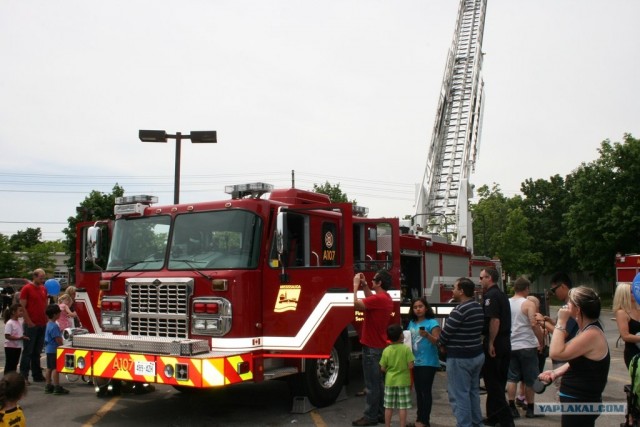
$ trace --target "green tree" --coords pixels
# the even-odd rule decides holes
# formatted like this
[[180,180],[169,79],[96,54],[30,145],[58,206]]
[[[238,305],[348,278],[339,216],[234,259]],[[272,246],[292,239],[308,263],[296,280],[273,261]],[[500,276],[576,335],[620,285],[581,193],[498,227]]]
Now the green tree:
[[41,230],[38,226],[38,228],[28,228],[24,231],[18,231],[10,237],[10,242],[12,250],[16,252],[22,251],[28,248],[30,248],[40,243],[42,236]]
[[492,257],[497,256],[500,246],[500,238],[506,227],[506,220],[509,209],[509,201],[502,193],[498,184],[494,183],[490,189],[487,185],[480,186],[477,191],[480,200],[475,204],[470,205],[473,221],[473,230],[474,254]]
[[56,264],[53,256],[56,251],[56,244],[51,242],[43,242],[41,243],[26,249],[22,252],[24,259],[20,264],[21,272],[20,277],[30,277],[29,273],[38,268],[42,268],[49,274],[53,273]]
[[67,218],[69,226],[62,231],[66,237],[66,248],[65,252],[69,255],[69,259],[67,263],[69,271],[74,271],[75,267],[76,233],[76,227],[79,222],[111,219],[115,219],[113,211],[116,197],[121,197],[124,193],[124,189],[116,183],[113,188],[111,193],[104,193],[94,190],[82,201],[76,210],[76,216]]
[[532,239],[528,229],[528,220],[521,207],[516,207],[509,209],[504,230],[499,234],[497,252],[497,256],[502,262],[504,270],[510,278],[515,278],[520,275],[529,273],[539,268],[542,262],[542,254],[532,251]]
[[525,205],[520,195],[508,198],[503,195],[498,184],[494,183],[491,189],[486,185],[480,187],[477,191],[480,198],[478,202],[470,206],[473,220],[474,246],[474,254],[501,259],[504,271],[512,278],[522,274],[529,274],[539,268],[542,261],[542,255],[532,247],[532,236],[529,230],[529,220],[524,212]]
[[0,277],[20,277],[20,265],[19,260],[16,254],[13,250],[10,243],[10,238],[0,233]]
[[627,253],[640,252],[640,198],[636,197],[637,186],[640,181],[640,141],[626,134],[622,143],[606,140],[602,142],[599,151],[600,157],[594,161],[586,164],[582,163],[567,179],[567,186],[571,194],[570,206],[566,215],[567,234],[572,244],[572,254],[577,259],[579,268],[590,272],[597,278],[612,279],[614,275],[612,260],[616,252]]
[[574,271],[576,264],[571,255],[571,243],[568,238],[564,219],[564,215],[569,207],[569,192],[565,185],[565,181],[560,175],[554,175],[548,180],[540,179],[536,180],[528,179],[521,184],[521,191],[524,196],[522,203],[523,213],[527,219],[529,236],[533,236],[530,242],[530,249],[532,253],[537,254],[542,258],[535,258],[533,264],[528,267],[532,277],[542,274],[551,274],[557,271]]
[[348,200],[347,194],[342,191],[340,187],[340,183],[333,185],[327,181],[322,185],[313,184],[313,191],[317,193],[328,195],[332,203],[345,202],[350,202],[355,205],[357,205],[357,200]]

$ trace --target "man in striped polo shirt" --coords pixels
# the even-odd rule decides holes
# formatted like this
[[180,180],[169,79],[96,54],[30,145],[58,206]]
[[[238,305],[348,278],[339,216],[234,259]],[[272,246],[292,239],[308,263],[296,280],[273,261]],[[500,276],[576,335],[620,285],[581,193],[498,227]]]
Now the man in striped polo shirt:
[[446,321],[439,338],[438,344],[447,354],[448,396],[458,427],[475,426],[483,425],[480,403],[480,392],[479,388],[480,374],[485,358],[482,346],[482,333],[484,322],[484,313],[482,307],[474,300],[475,284],[467,278],[459,278],[454,285],[453,292],[453,299],[461,303],[452,310]]

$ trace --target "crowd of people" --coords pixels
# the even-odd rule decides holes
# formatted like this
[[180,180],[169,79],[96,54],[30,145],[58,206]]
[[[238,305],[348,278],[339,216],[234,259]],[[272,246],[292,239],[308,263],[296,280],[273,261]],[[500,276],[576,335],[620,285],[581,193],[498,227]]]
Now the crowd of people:
[[[27,386],[33,383],[45,383],[44,393],[58,395],[67,395],[70,391],[60,385],[58,372],[56,368],[56,357],[57,347],[63,343],[62,332],[65,328],[72,327],[77,316],[74,310],[75,287],[69,286],[62,294],[59,283],[54,279],[46,280],[46,272],[42,269],[35,269],[32,274],[32,280],[23,286],[20,292],[16,292],[10,304],[3,309],[5,363],[3,376],[0,380],[0,425],[26,426],[25,416],[17,402],[26,395]],[[41,368],[40,356],[44,349],[46,357],[46,371]]]
[[[23,286],[20,292],[16,292],[12,302],[3,312],[5,361],[4,374],[14,384],[17,380],[8,374],[14,372],[18,374],[26,386],[36,383],[45,383],[45,392],[58,395],[68,394],[68,390],[60,386],[55,362],[57,347],[62,344],[61,332],[66,328],[72,327],[76,315],[74,307],[75,288],[70,286],[62,294],[59,284],[52,283],[54,279],[46,280],[46,272],[42,269],[35,269],[32,274],[32,280]],[[46,371],[42,369],[40,359],[43,348],[47,356]]]
[[[562,304],[555,319],[540,312],[540,301],[530,293],[531,283],[522,276],[513,283],[513,295],[510,299],[499,286],[499,272],[491,267],[481,270],[482,299],[480,304],[476,295],[476,284],[468,278],[458,278],[453,287],[453,299],[457,304],[442,326],[436,319],[432,308],[424,297],[412,300],[406,340],[400,326],[391,320],[393,307],[388,291],[391,287],[391,277],[386,270],[377,271],[370,289],[361,273],[355,275],[353,285],[355,310],[363,312],[362,338],[366,404],[363,416],[351,423],[355,426],[390,425],[394,409],[399,411],[400,426],[429,427],[432,404],[432,387],[442,354],[446,354],[447,389],[449,401],[457,426],[490,426],[513,427],[522,407],[526,418],[543,416],[534,412],[535,384],[555,384],[557,402],[568,403],[601,403],[612,357],[600,321],[601,299],[593,289],[583,286],[573,287],[568,274],[558,273],[551,278],[550,293],[556,296]],[[613,306],[622,339],[625,343],[625,363],[639,352],[640,312],[632,298],[630,287],[621,285],[617,288]],[[598,414],[576,414],[566,410],[561,417],[561,426],[594,426]],[[407,410],[412,408],[410,386],[415,388],[417,411],[415,422],[407,422]],[[482,383],[487,393],[483,418],[480,398]],[[548,355],[551,359],[552,370],[544,370]],[[358,298],[358,290],[364,291],[364,298]]]
[[[555,383],[557,400],[563,403],[601,403],[612,357],[600,321],[601,301],[595,290],[583,286],[573,287],[568,275],[559,272],[552,277],[550,292],[563,303],[555,319],[540,312],[538,299],[530,295],[530,281],[519,277],[513,284],[513,295],[510,299],[498,286],[499,274],[493,267],[481,270],[482,304],[476,300],[476,283],[467,278],[458,278],[453,287],[453,299],[457,304],[443,324],[439,322],[425,297],[414,299],[411,304],[407,330],[392,320],[393,302],[388,292],[392,287],[392,277],[387,270],[377,271],[370,287],[361,273],[355,275],[353,281],[354,308],[364,314],[361,335],[365,392],[365,409],[362,417],[352,422],[354,426],[390,425],[395,409],[399,414],[400,426],[429,427],[433,400],[432,388],[442,355],[446,355],[448,398],[457,426],[514,426],[514,419],[521,417],[519,407],[524,409],[526,418],[534,418],[534,382]],[[32,381],[45,383],[45,393],[60,395],[70,393],[60,385],[56,364],[56,349],[62,342],[61,331],[73,325],[77,317],[74,308],[75,288],[70,287],[61,295],[51,295],[45,286],[45,270],[37,269],[11,305],[4,310],[5,338],[5,361],[4,376],[0,381],[0,423],[10,419],[16,425],[24,425],[24,415],[18,404]],[[640,310],[633,298],[630,283],[617,285],[613,303],[613,309],[621,339],[625,342],[624,357],[627,368],[640,349]],[[597,414],[562,413],[562,426],[594,426]],[[417,412],[415,422],[407,423],[408,410],[412,408],[411,386],[415,388]],[[483,418],[480,398],[482,382],[487,394]],[[46,355],[46,373],[40,365],[40,355],[44,348]],[[550,370],[543,370],[547,353],[552,362]],[[57,297],[57,303],[49,303],[52,297]],[[358,298],[359,291],[363,292],[365,298]]]

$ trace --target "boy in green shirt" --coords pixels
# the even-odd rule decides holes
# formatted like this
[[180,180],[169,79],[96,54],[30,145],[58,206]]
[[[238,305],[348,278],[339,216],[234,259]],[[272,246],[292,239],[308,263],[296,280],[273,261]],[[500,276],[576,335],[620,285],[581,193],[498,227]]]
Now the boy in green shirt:
[[412,408],[411,395],[411,378],[410,371],[413,367],[415,358],[410,347],[404,345],[404,338],[402,327],[398,324],[391,324],[387,330],[387,335],[392,344],[385,348],[382,354],[380,362],[381,369],[385,374],[384,403],[385,411],[385,426],[390,427],[394,408],[399,410],[400,423],[400,427],[406,427],[407,409]]

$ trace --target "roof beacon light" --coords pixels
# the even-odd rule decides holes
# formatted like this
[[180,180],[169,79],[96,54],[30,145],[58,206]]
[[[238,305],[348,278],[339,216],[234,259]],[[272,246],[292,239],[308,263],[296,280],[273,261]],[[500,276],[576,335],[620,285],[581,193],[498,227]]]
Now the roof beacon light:
[[135,203],[140,203],[150,205],[158,202],[157,196],[143,195],[132,195],[134,196],[129,196],[117,197],[115,200],[115,204],[118,205],[128,204]]
[[367,216],[369,212],[369,208],[357,205],[354,205],[353,208],[353,212],[355,216],[360,217],[367,217]]
[[271,192],[274,189],[273,185],[259,182],[252,183],[233,185],[229,185],[225,186],[225,193],[231,195],[232,199],[239,199],[249,197],[257,199],[261,197],[263,194]]
[[115,201],[114,214],[119,216],[126,215],[142,215],[146,207],[158,202],[158,198],[156,196],[142,195],[133,195],[135,196],[117,197]]

